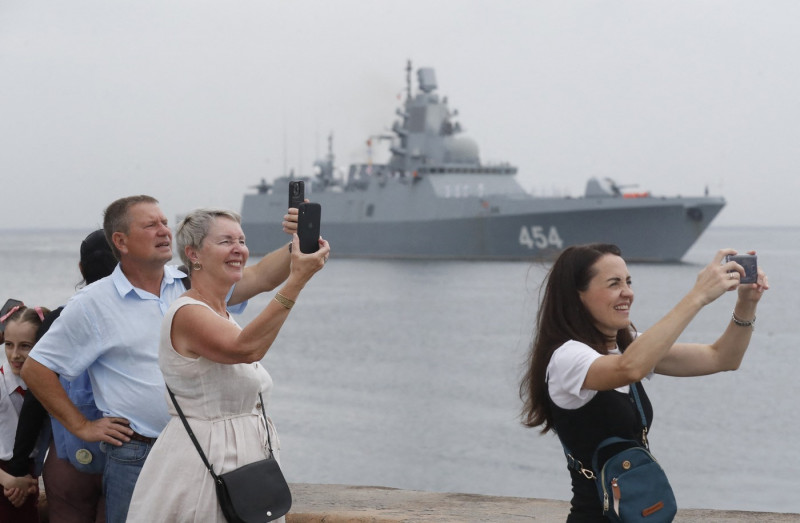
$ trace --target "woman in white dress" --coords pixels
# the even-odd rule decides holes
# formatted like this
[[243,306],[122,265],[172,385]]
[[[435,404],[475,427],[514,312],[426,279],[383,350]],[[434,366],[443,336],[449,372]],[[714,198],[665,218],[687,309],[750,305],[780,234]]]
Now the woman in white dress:
[[[277,460],[280,443],[271,421],[263,419],[259,396],[260,391],[266,407],[273,381],[260,362],[270,347],[304,286],[324,265],[330,251],[328,243],[320,238],[320,250],[310,255],[300,252],[297,234],[293,236],[290,274],[283,286],[263,311],[242,330],[226,311],[226,300],[232,287],[241,279],[248,255],[239,215],[233,212],[200,208],[186,216],[178,226],[176,237],[181,258],[190,269],[191,289],[171,305],[162,323],[159,362],[166,383],[175,396],[214,471],[221,474],[268,457],[266,425],[269,426],[272,447]],[[137,481],[129,511],[128,522],[224,522],[213,481],[188,435],[171,401],[167,399],[172,418],[156,442]]]

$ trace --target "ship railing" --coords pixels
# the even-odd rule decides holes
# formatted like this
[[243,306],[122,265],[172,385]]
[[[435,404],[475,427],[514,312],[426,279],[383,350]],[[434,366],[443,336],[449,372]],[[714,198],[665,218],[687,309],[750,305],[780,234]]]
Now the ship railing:
[[479,174],[502,175],[513,175],[517,173],[517,167],[506,164],[500,164],[498,165],[459,166],[455,165],[451,166],[423,166],[418,169],[419,174]]

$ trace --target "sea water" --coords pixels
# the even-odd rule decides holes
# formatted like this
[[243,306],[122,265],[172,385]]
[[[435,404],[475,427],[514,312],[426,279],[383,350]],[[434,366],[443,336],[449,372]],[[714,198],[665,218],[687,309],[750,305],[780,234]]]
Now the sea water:
[[[571,497],[566,461],[557,438],[520,425],[518,385],[533,329],[540,285],[549,266],[530,262],[388,261],[337,259],[334,253],[326,267],[306,287],[264,361],[276,384],[268,411],[279,429],[283,469],[289,481],[383,486],[419,490],[562,499]],[[800,512],[800,454],[795,445],[800,424],[800,404],[794,375],[800,362],[800,268],[800,228],[733,228],[711,227],[678,264],[630,264],[636,297],[630,314],[637,329],[644,331],[670,310],[692,286],[698,273],[719,248],[755,249],[773,287],[762,299],[751,344],[740,370],[696,379],[656,376],[645,385],[656,412],[650,438],[651,448],[668,474],[681,507]],[[77,267],[79,243],[88,231],[0,231],[0,294],[34,305],[56,306],[65,302],[80,279]],[[685,331],[681,341],[713,342],[727,326],[737,296],[730,292],[702,310]],[[244,326],[270,301],[271,294],[254,298],[238,320]]]

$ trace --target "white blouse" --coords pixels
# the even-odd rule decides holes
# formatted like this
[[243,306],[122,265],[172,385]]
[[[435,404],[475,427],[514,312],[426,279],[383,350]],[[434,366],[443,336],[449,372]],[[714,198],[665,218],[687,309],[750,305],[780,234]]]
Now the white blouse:
[[[550,396],[554,403],[559,407],[572,410],[577,409],[587,404],[599,391],[587,389],[583,387],[590,366],[596,359],[602,356],[592,348],[585,344],[571,339],[554,351],[547,368],[546,379]],[[626,394],[630,392],[629,384],[615,389]],[[618,348],[614,348],[609,354],[621,354]],[[652,377],[651,372],[646,378]]]
[[21,377],[14,374],[3,352],[0,362],[0,460],[9,461],[13,455],[13,449],[20,412],[24,398],[16,389],[20,387],[27,392],[27,387]]

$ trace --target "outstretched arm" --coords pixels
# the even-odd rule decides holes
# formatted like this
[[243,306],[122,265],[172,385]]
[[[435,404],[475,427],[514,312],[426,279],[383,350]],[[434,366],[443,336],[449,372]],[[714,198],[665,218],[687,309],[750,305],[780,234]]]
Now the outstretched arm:
[[753,330],[752,326],[738,325],[736,321],[746,323],[755,319],[757,304],[769,286],[767,277],[759,267],[757,282],[752,284],[740,284],[738,288],[738,298],[731,317],[724,332],[714,343],[706,344],[679,343],[674,345],[656,367],[656,372],[660,374],[683,377],[690,376],[697,376],[738,369],[750,342]]
[[[247,300],[260,293],[272,291],[289,277],[291,256],[287,244],[263,257],[257,264],[246,267],[242,279],[235,286],[229,304],[234,305]],[[282,223],[283,231],[290,235],[294,234],[297,229],[298,209],[290,207]]]
[[279,292],[284,301],[270,300],[264,310],[243,329],[222,318],[207,308],[198,306],[186,306],[179,309],[173,318],[171,334],[172,344],[177,352],[188,357],[202,357],[220,363],[250,363],[262,359],[276,338],[282,326],[288,317],[290,308],[306,284],[317,272],[323,268],[330,251],[329,243],[320,237],[320,249],[314,253],[305,254],[300,252],[298,236],[294,234],[291,273]]
[[670,312],[649,329],[636,338],[622,355],[609,355],[598,358],[591,365],[584,382],[584,388],[592,390],[609,390],[633,383],[642,379],[664,360],[680,335],[700,310],[726,292],[736,289],[739,285],[739,278],[731,279],[727,271],[738,265],[733,262],[721,264],[725,255],[735,253],[734,249],[723,249],[717,252],[712,262],[699,273],[694,286]]

